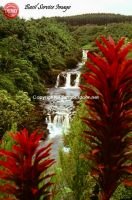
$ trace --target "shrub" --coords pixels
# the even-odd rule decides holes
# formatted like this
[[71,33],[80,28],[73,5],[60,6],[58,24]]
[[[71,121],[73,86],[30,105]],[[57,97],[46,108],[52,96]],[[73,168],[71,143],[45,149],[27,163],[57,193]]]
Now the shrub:
[[31,104],[31,100],[28,96],[27,93],[23,92],[24,91],[19,91],[14,95],[13,96],[5,90],[0,90],[0,125],[0,132],[3,136],[3,133],[11,129],[11,127],[13,123],[17,123],[19,125],[23,123],[28,117],[30,112],[32,111],[34,107],[32,103]]

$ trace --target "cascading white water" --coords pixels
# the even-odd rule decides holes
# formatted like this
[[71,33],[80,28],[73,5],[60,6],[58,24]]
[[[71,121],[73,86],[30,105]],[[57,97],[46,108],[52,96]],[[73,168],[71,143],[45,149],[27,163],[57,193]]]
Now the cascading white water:
[[59,86],[60,75],[60,73],[57,77],[55,88],[58,88]]
[[46,123],[51,123],[52,119],[51,121],[51,115],[48,115],[46,119]]
[[62,134],[62,132],[64,132],[69,128],[70,122],[69,123],[70,117],[68,113],[56,113],[56,114],[53,119],[54,120],[51,120],[51,116],[50,115],[46,118],[47,126],[48,124],[47,129],[48,129],[50,134],[49,135],[49,139],[53,138],[58,135]]
[[67,72],[66,77],[66,81],[65,86],[66,88],[70,88],[71,86],[71,73],[69,72]]
[[47,99],[44,103],[44,107],[46,111],[47,115],[46,120],[47,128],[49,132],[48,138],[47,138],[46,142],[40,144],[43,145],[46,143],[52,142],[51,154],[53,158],[57,159],[60,146],[62,145],[65,152],[69,152],[70,150],[69,148],[65,148],[63,144],[63,133],[67,133],[68,129],[70,126],[70,120],[73,115],[74,111],[74,100],[72,99],[68,99],[68,96],[77,97],[80,95],[80,90],[79,86],[80,78],[80,70],[81,68],[84,64],[87,59],[87,54],[88,50],[82,50],[82,62],[78,63],[77,68],[75,69],[70,70],[66,71],[60,73],[57,77],[56,83],[54,88],[49,88],[48,91],[48,95],[51,97],[56,96],[60,96],[63,98],[59,99],[51,98]]
[[[67,89],[68,88],[78,88],[79,87],[80,75],[80,71],[72,71],[68,72],[61,72],[57,77],[55,88],[59,88],[60,86],[60,81],[61,75],[63,77],[65,81],[64,84],[63,88]],[[74,85],[71,84],[72,82],[71,78],[72,80],[72,75],[76,75],[76,77],[74,81]]]
[[80,77],[81,73],[79,71],[78,73],[74,82],[75,82],[74,88],[75,86],[76,88],[79,87]]
[[[63,145],[63,133],[67,133],[68,130],[70,126],[70,121],[73,111],[74,106],[74,102],[72,98],[71,99],[67,98],[73,96],[71,97],[79,96],[80,94],[79,82],[80,80],[80,69],[82,65],[80,62],[77,69],[76,69],[65,71],[60,73],[57,77],[55,88],[50,88],[48,91],[49,96],[51,97],[57,96],[61,96],[61,98],[60,99],[54,98],[49,98],[44,105],[47,112],[46,122],[49,133],[47,140],[47,142],[52,142],[52,156],[55,158],[59,157],[58,156],[58,151],[61,145]],[[70,150],[65,148],[64,150],[68,152]]]
[[[55,135],[60,135],[68,129],[70,124],[71,108],[73,108],[73,103],[72,99],[67,99],[68,95],[71,96],[78,96],[78,95],[80,92],[79,87],[80,75],[80,71],[79,71],[75,69],[74,70],[62,72],[57,76],[57,78],[55,86],[56,89],[54,89],[50,92],[51,96],[54,95],[56,95],[56,91],[57,91],[57,95],[61,95],[62,98],[60,99],[55,99],[51,100],[51,101],[47,107],[47,119],[46,117],[47,128],[49,131],[49,138],[53,138],[57,136]],[[63,87],[59,86],[61,85],[61,77],[63,77],[64,81],[64,85]],[[70,80],[72,79],[72,76],[74,76],[74,81]],[[65,96],[64,94],[65,92]]]

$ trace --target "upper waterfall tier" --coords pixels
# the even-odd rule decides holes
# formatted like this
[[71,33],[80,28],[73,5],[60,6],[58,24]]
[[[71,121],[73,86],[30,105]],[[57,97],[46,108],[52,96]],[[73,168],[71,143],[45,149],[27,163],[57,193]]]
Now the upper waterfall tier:
[[66,72],[61,72],[57,77],[56,85],[55,86],[56,88],[60,87],[67,88],[78,88],[79,86],[80,75],[80,71],[70,71]]

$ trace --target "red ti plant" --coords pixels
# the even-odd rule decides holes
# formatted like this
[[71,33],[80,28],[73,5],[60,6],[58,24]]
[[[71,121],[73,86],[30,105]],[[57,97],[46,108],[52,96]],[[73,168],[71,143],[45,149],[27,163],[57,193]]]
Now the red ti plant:
[[[39,147],[39,142],[43,135],[43,133],[40,134],[35,131],[31,134],[30,135],[26,129],[25,129],[20,132],[13,134],[12,135],[13,138],[15,143],[13,146],[11,151],[9,151],[2,149],[0,151],[0,167],[0,179],[4,180],[5,184],[0,186],[0,191],[9,195],[8,199],[15,199],[13,198],[20,200],[36,200],[40,199],[40,195],[43,200],[45,200],[49,199],[50,193],[50,186],[53,184],[49,181],[53,174],[47,172],[47,171],[52,164],[53,166],[54,160],[49,158],[50,154],[51,146],[51,144],[49,144],[44,147]],[[10,198],[10,195],[14,195],[11,198]]]
[[[100,41],[96,39],[96,43],[101,53],[88,53],[88,57],[89,59],[86,63],[88,70],[83,76],[86,82],[85,86],[80,87],[85,91],[86,95],[91,96],[91,98],[86,100],[86,104],[91,115],[83,119],[90,129],[87,131],[85,131],[85,135],[86,143],[90,146],[90,151],[85,155],[84,155],[86,159],[91,160],[92,166],[91,172],[92,176],[94,176],[100,186],[99,200],[109,200],[111,196],[119,184],[123,183],[130,186],[132,185],[129,174],[132,173],[132,166],[130,162],[132,155],[130,151],[131,139],[130,132],[132,129],[132,122],[131,124],[132,116],[132,92],[132,60],[128,59],[128,54],[132,48],[132,44],[124,45],[124,38],[122,38],[116,43],[110,36],[108,40],[102,36]],[[92,96],[98,96],[98,99],[94,99]]]

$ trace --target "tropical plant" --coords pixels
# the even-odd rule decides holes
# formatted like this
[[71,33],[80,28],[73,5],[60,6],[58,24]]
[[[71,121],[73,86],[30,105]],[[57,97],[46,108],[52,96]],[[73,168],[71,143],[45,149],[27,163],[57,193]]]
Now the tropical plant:
[[[0,186],[0,192],[4,193],[9,195],[8,198],[13,199],[14,199],[14,197],[19,200],[30,200],[28,199],[36,200],[40,199],[40,197],[44,200],[48,200],[51,194],[50,187],[52,184],[50,180],[50,179],[53,175],[53,173],[46,171],[50,168],[49,167],[53,165],[54,161],[54,159],[49,158],[50,154],[51,147],[51,143],[42,147],[39,146],[39,142],[43,135],[43,133],[37,133],[37,131],[35,131],[31,134],[29,134],[27,130],[25,129],[24,129],[20,132],[15,133],[11,133],[12,137],[13,138],[15,143],[12,147],[11,151],[3,149],[0,150],[0,154],[1,158],[0,163],[1,167],[0,168],[0,179],[5,180],[4,184]],[[6,197],[3,198],[6,199]]]
[[102,36],[100,41],[96,39],[96,43],[101,52],[100,54],[94,53],[88,53],[88,57],[89,59],[86,64],[88,70],[83,76],[86,82],[85,86],[81,86],[82,90],[84,90],[88,96],[99,96],[98,99],[89,98],[86,102],[87,108],[91,114],[89,116],[83,119],[90,129],[86,130],[84,135],[86,142],[91,149],[85,154],[82,156],[87,160],[91,160],[92,162],[91,173],[92,175],[100,186],[99,199],[102,200],[109,200],[115,190],[120,183],[123,183],[128,186],[132,185],[130,178],[130,174],[132,171],[131,161],[130,142],[131,137],[130,133],[132,126],[131,122],[132,114],[132,101],[131,97],[132,83],[132,60],[127,57],[128,54],[132,48],[132,44],[128,43],[127,45],[124,45],[124,38],[122,38],[116,43],[110,36],[107,41],[107,39]]

